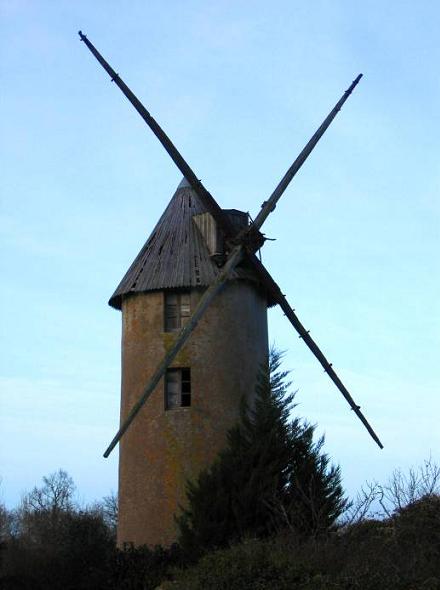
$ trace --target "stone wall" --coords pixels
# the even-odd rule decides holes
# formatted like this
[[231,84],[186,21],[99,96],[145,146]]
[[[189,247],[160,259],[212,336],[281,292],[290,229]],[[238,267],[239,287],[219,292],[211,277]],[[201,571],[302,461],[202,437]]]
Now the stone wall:
[[[119,470],[119,513],[118,542],[121,547],[125,543],[167,546],[177,539],[173,515],[185,501],[185,483],[187,478],[194,478],[201,468],[210,464],[224,445],[226,432],[237,420],[241,395],[253,396],[258,366],[267,354],[267,312],[265,300],[252,284],[244,281],[229,282],[213,302],[171,367],[191,367],[192,407],[164,411],[164,380],[161,381],[121,440]],[[163,333],[164,323],[163,292],[152,292],[126,297],[123,303],[121,421],[140,396],[150,376],[174,340],[175,333]],[[191,305],[193,309],[202,291],[192,290]]]

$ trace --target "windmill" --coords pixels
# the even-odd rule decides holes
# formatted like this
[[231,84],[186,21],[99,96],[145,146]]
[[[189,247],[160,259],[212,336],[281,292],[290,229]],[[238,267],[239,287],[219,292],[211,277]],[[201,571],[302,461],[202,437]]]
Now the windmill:
[[[118,532],[118,542],[165,544],[173,541],[173,514],[182,498],[184,477],[192,470],[180,469],[188,454],[199,454],[201,459],[195,462],[195,472],[209,462],[224,442],[225,433],[237,415],[237,401],[224,396],[224,374],[212,362],[209,352],[210,347],[217,353],[222,320],[226,329],[232,330],[231,337],[223,346],[225,363],[234,383],[242,383],[245,376],[248,389],[254,390],[252,375],[267,350],[267,319],[262,306],[279,305],[290,323],[311,351],[379,447],[383,445],[354,400],[318,346],[300,321],[279,287],[256,255],[266,239],[260,230],[290,183],[361,79],[362,73],[353,81],[285,174],[252,222],[240,211],[222,209],[207,190],[161,127],[83,33],[79,31],[80,38],[152,130],[183,175],[183,180],[161,219],[110,300],[110,305],[123,310],[123,390],[121,406],[121,426],[105,452],[107,458],[120,440],[120,516],[122,520]],[[202,360],[212,367],[204,385],[211,393],[212,404],[223,404],[217,415],[219,425],[199,417],[182,417],[191,404],[192,375],[186,351],[191,347],[191,360],[197,364],[202,349]],[[145,345],[153,326],[161,335],[160,339]],[[165,378],[165,406],[157,394],[162,378]],[[183,410],[180,414],[169,412],[166,425],[162,420],[163,412],[178,407]],[[206,384],[212,374],[212,381],[223,381],[223,391],[218,396],[215,383]],[[198,413],[212,416],[212,411],[201,405]],[[219,436],[210,439],[209,428],[219,431]],[[150,473],[143,479],[138,477],[140,469]],[[232,350],[234,341],[241,343],[241,350]],[[243,340],[241,326],[246,326],[247,340]],[[145,451],[148,435],[150,448],[158,452]],[[176,437],[176,433],[188,442],[187,447]],[[163,321],[166,327],[158,329],[157,324]],[[158,350],[164,357],[157,358]]]

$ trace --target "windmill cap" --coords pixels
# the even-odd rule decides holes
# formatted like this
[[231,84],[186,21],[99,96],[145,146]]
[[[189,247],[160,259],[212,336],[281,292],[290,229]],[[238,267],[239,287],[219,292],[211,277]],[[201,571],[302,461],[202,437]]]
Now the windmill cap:
[[[221,269],[210,249],[211,230],[216,237],[215,243],[220,253],[223,248],[222,237],[217,235],[214,223],[211,223],[205,207],[196,193],[184,177],[167,207],[146,242],[121,281],[109,302],[111,306],[121,310],[123,297],[138,293],[169,289],[186,289],[207,287],[215,281]],[[248,217],[246,213],[232,209],[224,211],[237,233],[247,225]],[[229,280],[239,279],[257,281],[254,273],[243,266],[239,266],[230,273]]]

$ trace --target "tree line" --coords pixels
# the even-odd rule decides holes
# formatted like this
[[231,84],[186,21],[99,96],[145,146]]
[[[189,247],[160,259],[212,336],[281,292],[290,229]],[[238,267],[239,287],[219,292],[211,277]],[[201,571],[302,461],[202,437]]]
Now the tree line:
[[295,406],[287,371],[281,370],[281,354],[274,350],[259,373],[255,399],[250,406],[243,400],[238,424],[229,431],[227,444],[214,463],[187,486],[187,505],[175,516],[179,534],[178,543],[169,548],[138,547],[120,550],[116,547],[117,499],[113,494],[87,507],[75,503],[75,486],[71,477],[62,469],[43,478],[43,483],[26,494],[17,509],[9,511],[0,504],[0,588],[7,590],[67,590],[72,589],[117,590],[145,590],[170,587],[176,590],[188,588],[310,588],[409,588],[408,583],[427,583],[424,588],[440,588],[440,469],[432,459],[406,474],[396,470],[386,484],[367,483],[352,502],[344,494],[339,466],[334,466],[323,449],[324,438],[315,439],[315,426],[293,415]]

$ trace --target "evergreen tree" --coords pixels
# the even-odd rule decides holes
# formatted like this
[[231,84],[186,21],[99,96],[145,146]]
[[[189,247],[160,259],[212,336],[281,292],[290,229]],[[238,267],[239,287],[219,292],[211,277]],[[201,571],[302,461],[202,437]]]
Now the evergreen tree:
[[190,552],[223,546],[247,536],[265,537],[286,526],[300,535],[316,534],[329,529],[346,506],[342,488],[339,467],[330,466],[328,456],[322,453],[323,438],[313,443],[314,427],[298,418],[290,419],[294,395],[287,392],[291,384],[287,381],[288,373],[280,370],[281,354],[272,350],[267,363],[260,369],[253,406],[242,401],[240,423],[229,431],[227,446],[209,469],[202,471],[195,482],[189,482],[187,490],[188,506],[177,519],[182,546]]

